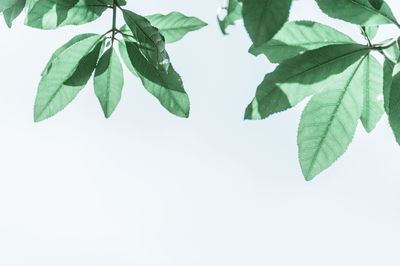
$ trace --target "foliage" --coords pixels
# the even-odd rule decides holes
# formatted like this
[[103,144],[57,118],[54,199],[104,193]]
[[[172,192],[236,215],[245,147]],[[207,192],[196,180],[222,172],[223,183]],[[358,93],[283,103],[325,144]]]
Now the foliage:
[[[368,133],[373,131],[384,114],[387,114],[396,139],[400,145],[400,52],[398,38],[393,38],[383,42],[374,42],[374,38],[381,24],[388,24],[400,28],[399,23],[384,0],[315,0],[321,11],[330,17],[343,20],[359,27],[366,43],[357,43],[350,37],[336,29],[313,21],[288,21],[293,0],[228,0],[220,9],[217,19],[223,34],[227,34],[228,27],[243,19],[244,26],[252,42],[249,52],[256,56],[263,54],[273,63],[279,64],[272,73],[267,73],[256,91],[254,98],[245,110],[245,119],[252,120],[264,119],[274,114],[287,110],[308,99],[300,120],[297,139],[300,165],[306,180],[310,180],[329,167],[345,153],[355,134],[359,121]],[[111,28],[103,34],[79,34],[55,51],[43,71],[34,107],[34,120],[38,122],[53,116],[67,106],[86,85],[94,73],[94,90],[106,118],[110,117],[119,104],[124,84],[123,65],[142,81],[143,86],[172,114],[182,117],[189,117],[190,103],[181,78],[173,67],[165,45],[180,40],[188,33],[202,28],[208,24],[195,17],[189,17],[175,11],[165,15],[159,14],[144,16],[124,8],[127,0],[2,0],[0,4],[0,9],[7,25],[11,27],[14,19],[27,7],[25,25],[35,28],[49,30],[68,25],[79,25],[96,20],[108,10],[113,13]],[[126,24],[117,28],[116,17],[119,11]]]
[[[106,118],[110,117],[119,103],[124,83],[124,75],[120,57],[131,72],[140,78],[145,88],[160,101],[163,106],[171,113],[181,117],[188,117],[190,109],[189,99],[184,89],[182,79],[172,66],[169,56],[166,50],[166,44],[181,40],[188,33],[202,28],[208,24],[199,19],[186,16],[178,12],[173,12],[167,15],[157,14],[145,17],[123,8],[126,4],[126,0],[29,0],[8,0],[0,2],[0,8],[9,27],[14,19],[21,13],[26,3],[27,9],[25,24],[35,28],[49,30],[68,25],[79,25],[96,20],[107,10],[113,11],[113,18],[110,30],[101,35],[95,34],[83,34],[76,36],[64,45],[55,51],[42,73],[42,77],[39,84],[34,109],[34,120],[38,122],[53,116],[65,108],[78,94],[85,87],[94,72],[94,90]],[[121,11],[126,24],[119,29],[116,24],[117,10]],[[120,44],[115,48],[115,42]]]
[[[399,24],[388,5],[382,0],[315,0],[321,11],[333,18],[340,19],[359,26],[361,34],[365,37],[366,44],[357,44],[350,37],[331,27],[312,21],[288,21],[292,1],[280,0],[229,0],[229,6],[242,5],[242,16],[245,27],[253,43],[248,52],[256,56],[264,54],[270,62],[279,64],[273,72],[266,75],[258,87],[254,98],[245,110],[245,119],[252,120],[264,119],[273,114],[284,111],[311,97],[302,114],[299,126],[297,139],[300,165],[306,180],[310,180],[330,166],[345,153],[354,136],[359,119],[368,133],[373,131],[385,112],[387,114],[396,139],[400,143],[400,88],[399,45],[395,38],[382,43],[372,43],[380,25],[387,24],[400,28]],[[240,19],[236,10],[227,8],[227,16],[219,21],[227,21],[221,28],[224,34],[228,24],[232,25],[233,17],[235,21]],[[384,62],[383,67],[375,57],[382,57]]]

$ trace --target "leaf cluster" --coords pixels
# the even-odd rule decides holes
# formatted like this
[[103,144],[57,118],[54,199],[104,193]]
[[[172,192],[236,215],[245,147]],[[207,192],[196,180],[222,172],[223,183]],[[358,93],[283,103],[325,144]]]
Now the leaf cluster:
[[[234,25],[233,21],[243,19],[245,27],[253,43],[248,52],[256,56],[263,54],[273,63],[279,64],[273,72],[266,74],[263,81],[258,87],[254,98],[245,110],[245,119],[252,120],[264,119],[274,114],[290,109],[305,100],[309,100],[302,114],[298,130],[297,140],[300,165],[306,180],[310,180],[330,166],[345,153],[354,136],[359,120],[368,133],[373,131],[386,111],[396,139],[400,143],[400,99],[399,48],[397,36],[385,42],[377,43],[373,41],[380,25],[387,24],[400,28],[399,24],[388,5],[382,0],[316,0],[321,11],[333,18],[340,19],[357,26],[365,39],[365,43],[356,43],[352,38],[329,26],[312,21],[288,21],[293,0],[229,0],[226,17],[219,20],[224,34],[228,25]],[[238,15],[239,10],[231,7],[240,7],[242,16]],[[379,63],[378,58],[383,58],[384,64]]]

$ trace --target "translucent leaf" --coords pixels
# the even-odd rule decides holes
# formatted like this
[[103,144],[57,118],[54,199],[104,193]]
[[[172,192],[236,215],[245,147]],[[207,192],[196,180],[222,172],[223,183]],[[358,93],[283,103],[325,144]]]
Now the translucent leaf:
[[170,65],[169,56],[165,49],[165,40],[157,28],[153,27],[147,19],[135,13],[128,10],[123,10],[124,19],[127,25],[131,31],[135,40],[140,43],[140,51],[146,58],[150,62],[157,68],[167,72]]
[[311,180],[321,172],[333,164],[346,151],[354,136],[358,121],[362,113],[364,76],[365,60],[364,59],[359,60],[346,70],[336,82],[331,84],[323,91],[313,96],[303,112],[299,126],[298,133],[299,158],[301,167],[306,180]]
[[97,36],[96,34],[92,34],[88,33],[90,34],[81,34],[74,37],[69,41],[61,47],[54,52],[46,66],[42,72],[41,76],[42,75],[43,76],[47,75],[51,67],[54,60],[58,60],[59,56],[67,49],[74,44],[88,38],[95,36]]
[[384,104],[384,108],[387,114],[389,114],[389,102],[393,77],[393,73],[395,65],[396,64],[389,59],[390,58],[385,57],[383,68],[383,88]]
[[319,48],[325,46],[336,44],[350,44],[355,42],[350,37],[328,26],[316,22],[308,21],[294,21],[286,23],[280,31],[275,35],[273,39],[259,47],[251,46],[249,52],[255,55],[265,54],[272,63],[280,63],[287,59],[295,56],[305,51]]
[[95,93],[100,102],[103,111],[106,118],[109,118],[116,108],[121,98],[122,89],[124,84],[123,69],[120,60],[113,47],[110,47],[101,57],[96,68],[94,79],[94,87]]
[[226,11],[226,15],[222,18],[221,18],[219,13],[217,17],[219,24],[220,28],[223,34],[226,35],[228,26],[235,25],[235,21],[242,19],[242,3],[237,1],[238,0],[230,0],[228,1],[228,5],[227,7],[223,7],[222,6],[221,11]]
[[19,0],[1,0],[0,3],[0,12],[2,12],[7,9],[17,4],[18,1],[21,1]]
[[288,19],[290,7],[293,0],[247,0],[243,2],[243,17],[245,26],[249,35],[253,42],[256,47],[261,45],[272,39],[275,34],[279,31]]
[[16,1],[10,1],[14,4],[4,10],[3,13],[4,19],[8,27],[10,28],[12,27],[12,23],[20,14],[23,10],[25,6],[26,2],[26,0],[18,0]]
[[373,7],[379,10],[379,8],[380,10],[384,2],[383,0],[368,0]]
[[384,2],[381,5],[380,9],[376,9],[368,0],[316,0],[321,10],[329,16],[334,18],[341,19],[348,22],[360,25],[367,26],[383,24],[389,24],[393,23],[397,25],[398,24],[389,6]]
[[264,80],[257,89],[256,96],[246,109],[245,115],[245,119],[263,119],[275,113],[283,111],[294,106],[307,97],[330,86],[328,85],[338,82],[342,77],[341,73],[347,68],[363,56],[369,52],[369,47],[356,44],[344,44],[342,45],[332,45],[309,51],[281,63],[274,72],[265,76]]
[[133,65],[135,71],[142,81],[145,88],[160,101],[161,105],[165,107],[171,113],[181,117],[189,117],[190,105],[189,99],[184,89],[181,77],[178,74],[171,65],[168,73],[157,69],[150,63],[146,59],[141,53],[137,43],[127,41],[125,46],[120,46],[120,50],[126,48],[132,67]]
[[42,29],[55,29],[62,26],[69,25],[79,25],[93,21],[100,17],[102,13],[106,10],[106,4],[101,0],[62,0],[64,1],[56,0],[31,0],[27,16],[25,20],[25,24],[32,27]]
[[189,32],[198,30],[208,25],[201,20],[195,17],[189,17],[182,14],[178,12],[172,12],[166,15],[158,14],[151,15],[146,17],[154,27],[156,27],[159,31],[164,37],[167,43],[172,43],[180,40]]
[[361,116],[361,120],[363,125],[365,129],[368,133],[372,132],[375,127],[382,117],[384,113],[383,90],[383,69],[380,63],[372,56],[368,55],[363,63],[363,83],[362,87],[364,91],[363,111]]
[[370,41],[375,38],[376,35],[379,28],[379,26],[378,25],[374,25],[372,26],[361,26],[361,33],[368,42],[368,40]]
[[388,105],[389,113],[388,111],[389,122],[395,136],[396,140],[400,146],[400,71],[398,71],[393,77],[392,86],[390,91],[389,106]]
[[70,46],[59,54],[57,58],[53,62],[47,74],[43,76],[39,84],[34,110],[34,118],[36,122],[49,118],[65,108],[76,96],[86,84],[95,68],[99,55],[104,44],[104,36],[95,35],[77,42]]

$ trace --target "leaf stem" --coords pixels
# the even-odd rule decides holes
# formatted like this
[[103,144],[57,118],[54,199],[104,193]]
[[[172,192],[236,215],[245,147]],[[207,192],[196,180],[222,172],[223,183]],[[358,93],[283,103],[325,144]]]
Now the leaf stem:
[[116,23],[116,19],[117,13],[116,15],[117,7],[117,0],[114,0],[113,7],[112,6],[113,10],[113,14],[112,31],[112,36],[111,41],[112,45],[111,46],[113,47],[115,37],[116,31],[117,33]]

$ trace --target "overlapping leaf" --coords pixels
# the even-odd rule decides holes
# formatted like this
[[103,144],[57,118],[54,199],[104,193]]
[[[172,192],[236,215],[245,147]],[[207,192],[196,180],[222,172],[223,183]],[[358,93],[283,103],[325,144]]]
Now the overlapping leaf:
[[221,19],[219,14],[218,13],[217,19],[219,23],[220,28],[223,34],[226,35],[228,31],[226,31],[229,26],[234,25],[236,21],[242,19],[242,3],[236,0],[230,0],[228,1],[228,5],[227,7],[223,7],[222,6],[221,11],[226,11],[226,15]]
[[8,27],[11,28],[12,24],[12,23],[19,15],[23,10],[26,4],[26,0],[16,0],[6,1],[2,0],[5,2],[2,4],[0,4],[0,12],[3,12],[4,19]]
[[363,82],[362,87],[364,91],[363,109],[362,113],[361,118],[362,123],[366,131],[369,133],[374,129],[384,113],[383,88],[383,69],[379,62],[372,56],[368,55],[365,59],[362,66],[363,74]]
[[278,32],[288,19],[289,15],[289,11],[291,6],[292,0],[247,0],[243,2],[243,18],[245,26],[249,35],[253,42],[256,47],[260,46],[273,38],[274,35]]
[[390,91],[389,90],[388,108],[388,112],[389,122],[395,136],[396,140],[400,146],[400,69],[398,65],[396,65]]
[[166,15],[158,14],[147,16],[146,15],[147,21],[148,19],[152,26],[156,27],[165,39],[165,43],[172,43],[180,40],[189,32],[198,30],[206,26],[208,24],[195,17],[189,17],[182,14],[178,12],[172,12]]
[[76,96],[79,92],[87,83],[94,70],[103,45],[104,36],[95,35],[93,36],[88,36],[74,43],[61,51],[51,62],[51,66],[44,74],[39,84],[34,110],[34,118],[36,122],[41,121],[54,115],[66,107]]
[[94,87],[96,95],[99,100],[105,116],[108,119],[114,111],[118,104],[121,98],[122,89],[124,84],[123,69],[120,60],[113,47],[110,47],[101,57],[98,64],[96,68],[94,79]]
[[55,29],[62,26],[69,25],[79,25],[93,21],[100,17],[103,12],[107,9],[107,5],[101,0],[31,0],[30,3],[28,13],[25,22],[26,25],[36,28],[43,29]]
[[167,73],[154,67],[141,53],[138,44],[127,40],[125,43],[120,42],[120,53],[124,60],[127,66],[132,72],[137,74],[142,81],[145,88],[158,99],[162,106],[163,106],[170,112],[181,117],[189,117],[190,105],[189,99],[184,89],[181,77],[178,74],[171,65]]
[[274,72],[265,76],[264,80],[257,89],[256,96],[246,109],[245,116],[246,119],[263,119],[274,113],[280,112],[292,107],[307,97],[323,89],[341,78],[334,75],[341,73],[369,51],[369,47],[356,44],[343,44],[339,45],[332,45],[309,51],[295,57],[287,60],[278,66]]
[[363,102],[363,93],[365,61],[365,57],[356,62],[343,73],[341,74],[341,78],[334,83],[330,83],[325,90],[315,95],[307,105],[304,111],[299,125],[298,134],[299,159],[302,170],[306,180],[311,180],[318,174],[327,168],[339,158],[347,149],[352,140],[360,117],[362,112]]
[[383,24],[389,24],[393,23],[398,25],[397,21],[392,12],[390,8],[384,1],[380,1],[380,8],[378,9],[371,4],[371,0],[316,0],[321,10],[325,13],[331,17],[339,19],[352,23],[360,25],[367,26]]
[[128,10],[123,10],[124,19],[127,25],[131,31],[135,40],[140,44],[140,51],[146,58],[150,62],[157,68],[167,72],[170,65],[170,62],[168,54],[165,49],[165,40],[157,28],[153,27],[149,21],[146,18]]
[[350,44],[355,42],[350,37],[328,26],[316,22],[308,21],[294,21],[286,23],[280,31],[276,34],[274,38],[261,46],[257,47],[253,46],[248,51],[254,55],[265,54],[270,61],[274,63],[280,63],[286,59],[293,57],[305,51],[319,48],[325,46],[336,44]]

